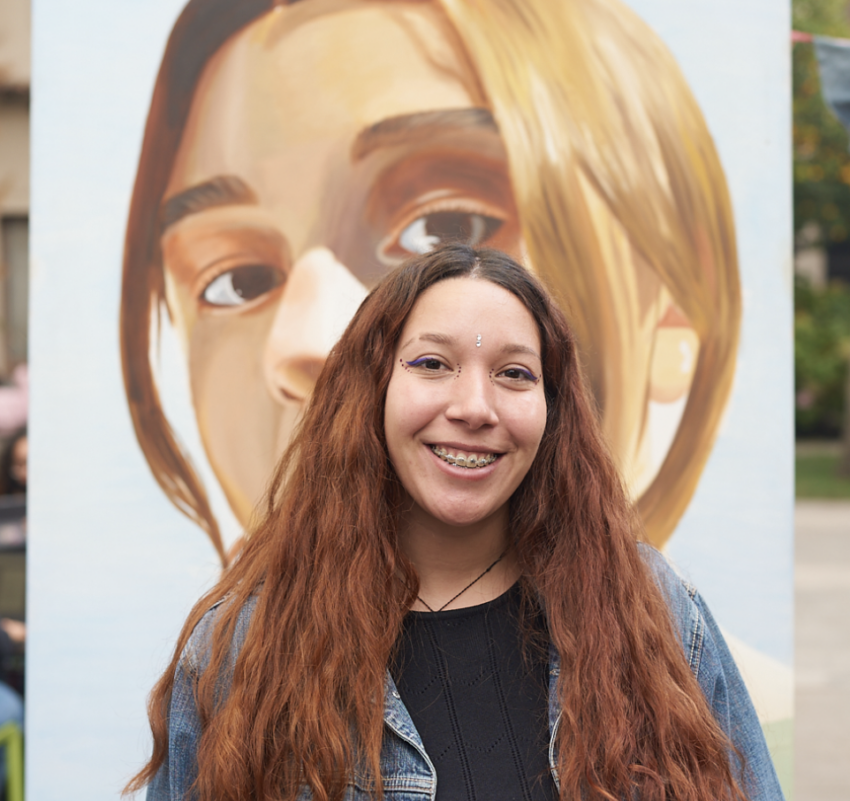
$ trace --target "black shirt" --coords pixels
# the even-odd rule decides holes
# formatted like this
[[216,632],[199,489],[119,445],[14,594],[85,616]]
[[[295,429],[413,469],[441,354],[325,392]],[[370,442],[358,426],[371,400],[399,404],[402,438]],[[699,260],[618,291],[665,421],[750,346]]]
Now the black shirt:
[[[558,797],[548,764],[548,662],[543,648],[525,648],[519,624],[521,589],[516,585],[494,601],[474,607],[440,612],[409,612],[405,621],[394,672],[397,688],[437,772],[437,801],[549,801]],[[546,631],[541,616],[533,624],[540,633]]]

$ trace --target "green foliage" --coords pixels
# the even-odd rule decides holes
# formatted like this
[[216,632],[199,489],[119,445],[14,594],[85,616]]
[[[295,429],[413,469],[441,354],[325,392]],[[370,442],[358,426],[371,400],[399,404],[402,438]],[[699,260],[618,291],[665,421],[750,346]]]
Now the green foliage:
[[792,0],[792,25],[795,30],[821,35],[839,37],[850,37],[850,19],[847,0]]
[[[848,134],[822,100],[817,61],[812,44],[795,44],[793,50],[793,109],[794,211],[795,231],[799,232],[808,223],[816,223],[808,229],[818,232],[821,245],[843,241],[850,237],[850,159]],[[807,33],[850,38],[850,20],[847,0],[792,0],[793,28]]]
[[839,454],[798,454],[795,461],[796,483],[796,498],[813,498],[850,499],[850,479],[841,476],[838,472]]
[[798,435],[837,434],[841,429],[843,420],[845,379],[850,359],[850,289],[837,283],[822,289],[815,289],[799,277],[795,282],[795,376],[796,422]]

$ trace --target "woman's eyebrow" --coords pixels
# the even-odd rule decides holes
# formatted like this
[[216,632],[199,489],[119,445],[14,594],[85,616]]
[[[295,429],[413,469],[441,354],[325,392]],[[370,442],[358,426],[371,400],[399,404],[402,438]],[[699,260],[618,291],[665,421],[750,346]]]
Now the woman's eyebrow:
[[378,148],[384,148],[402,144],[409,144],[413,141],[428,141],[438,136],[476,129],[485,130],[495,134],[499,133],[498,127],[491,112],[485,108],[462,108],[420,112],[386,118],[362,130],[355,139],[351,149],[351,161],[361,160]]
[[500,353],[503,355],[508,355],[516,353],[530,355],[542,361],[540,354],[537,351],[530,347],[525,345],[509,343],[504,345],[501,349]]
[[416,340],[433,342],[437,344],[446,345],[453,345],[457,340],[453,337],[445,334],[435,333],[423,333],[417,337],[413,337],[406,342],[400,347],[405,348]]
[[164,200],[160,207],[159,217],[161,233],[185,217],[208,209],[226,205],[243,204],[255,204],[259,201],[256,193],[245,181],[237,176],[221,175],[186,189]]

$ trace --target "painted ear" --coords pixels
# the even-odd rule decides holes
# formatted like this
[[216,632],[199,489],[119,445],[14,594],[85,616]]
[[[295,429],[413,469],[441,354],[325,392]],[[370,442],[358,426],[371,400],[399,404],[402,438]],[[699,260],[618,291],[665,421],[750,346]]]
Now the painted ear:
[[650,373],[649,396],[651,400],[660,403],[672,403],[682,398],[689,390],[691,385],[700,347],[699,338],[686,317],[675,305],[671,304],[656,327]]

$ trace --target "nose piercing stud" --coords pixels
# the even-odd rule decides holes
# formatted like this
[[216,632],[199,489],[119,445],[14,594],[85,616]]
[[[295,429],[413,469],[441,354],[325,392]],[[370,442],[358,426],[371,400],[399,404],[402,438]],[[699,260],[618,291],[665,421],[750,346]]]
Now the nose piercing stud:
[[478,334],[477,337],[476,347],[480,347],[481,345],[481,340],[482,338],[480,334]]

